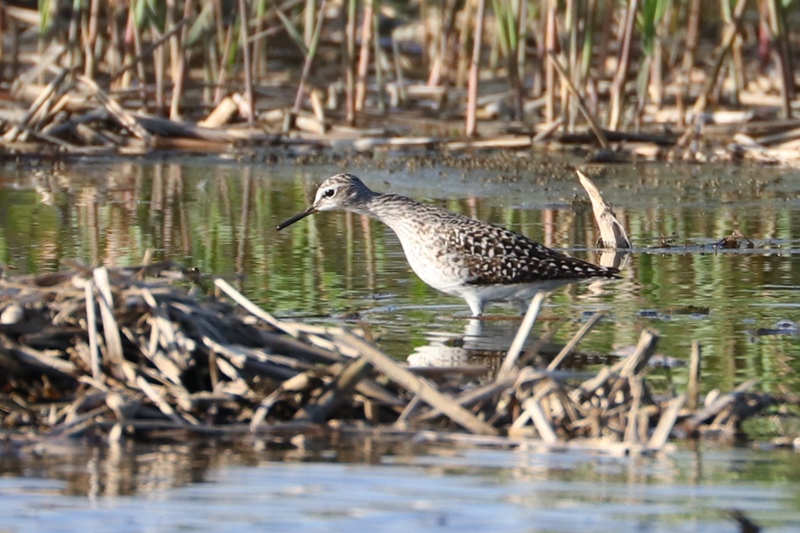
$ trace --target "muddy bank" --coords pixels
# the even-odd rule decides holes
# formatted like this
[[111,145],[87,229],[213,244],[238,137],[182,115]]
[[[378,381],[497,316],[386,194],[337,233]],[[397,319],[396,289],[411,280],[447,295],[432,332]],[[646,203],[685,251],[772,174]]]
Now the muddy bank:
[[200,4],[175,2],[156,8],[95,4],[89,8],[42,1],[36,10],[22,5],[4,5],[2,88],[5,104],[0,117],[2,148],[9,153],[44,150],[59,154],[142,154],[158,152],[249,154],[266,146],[298,154],[437,151],[453,153],[579,150],[595,161],[665,160],[710,161],[750,160],[795,165],[800,124],[792,112],[795,89],[788,22],[792,9],[759,10],[742,1],[722,16],[693,2],[690,10],[680,4],[599,6],[582,4],[531,9],[517,2],[374,3],[290,2],[266,6],[215,1]]

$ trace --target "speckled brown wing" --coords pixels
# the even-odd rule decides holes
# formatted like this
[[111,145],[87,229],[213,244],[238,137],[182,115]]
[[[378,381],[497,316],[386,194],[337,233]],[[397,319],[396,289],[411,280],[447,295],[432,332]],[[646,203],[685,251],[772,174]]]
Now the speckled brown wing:
[[464,265],[471,275],[466,283],[479,285],[529,283],[550,280],[559,280],[584,279],[598,276],[603,277],[613,277],[618,271],[612,268],[601,267],[557,252],[514,232],[476,220],[464,219],[456,226],[452,225],[448,241],[448,248],[461,256]]

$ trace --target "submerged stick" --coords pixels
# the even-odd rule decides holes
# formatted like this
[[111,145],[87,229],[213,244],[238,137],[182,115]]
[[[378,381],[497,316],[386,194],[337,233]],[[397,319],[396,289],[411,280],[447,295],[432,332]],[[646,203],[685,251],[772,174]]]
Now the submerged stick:
[[603,317],[603,313],[594,313],[590,318],[561,351],[551,362],[547,367],[548,371],[556,370],[566,358],[570,355],[577,345],[591,330],[598,321]]

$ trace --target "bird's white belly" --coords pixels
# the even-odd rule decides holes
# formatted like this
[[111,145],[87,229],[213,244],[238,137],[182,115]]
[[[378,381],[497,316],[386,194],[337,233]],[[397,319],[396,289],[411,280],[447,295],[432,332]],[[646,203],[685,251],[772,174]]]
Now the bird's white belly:
[[537,282],[531,283],[509,284],[475,285],[464,284],[450,294],[455,294],[463,298],[468,301],[473,300],[478,300],[482,302],[523,302],[529,300],[539,292],[551,290],[565,283],[562,281],[554,281],[550,283]]
[[461,287],[465,284],[469,274],[468,270],[463,266],[463,261],[455,254],[442,253],[441,249],[426,246],[412,239],[405,239],[401,237],[401,242],[407,261],[414,272],[423,282],[440,291],[454,295],[459,295]]

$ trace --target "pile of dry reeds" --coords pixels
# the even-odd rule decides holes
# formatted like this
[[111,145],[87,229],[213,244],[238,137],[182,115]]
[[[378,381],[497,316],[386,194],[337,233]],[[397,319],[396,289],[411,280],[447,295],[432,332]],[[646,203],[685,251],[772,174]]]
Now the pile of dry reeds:
[[520,350],[542,298],[536,298],[498,372],[476,367],[409,367],[386,355],[360,334],[340,328],[315,326],[277,319],[253,304],[221,278],[214,281],[218,296],[208,296],[197,290],[204,281],[195,272],[184,273],[163,263],[132,268],[76,268],[61,273],[0,280],[0,411],[8,442],[27,442],[56,437],[98,437],[115,442],[173,432],[207,435],[258,435],[284,439],[299,434],[355,430],[462,438],[473,433],[488,442],[527,442],[550,446],[574,445],[621,446],[626,450],[659,450],[671,437],[686,437],[711,428],[733,434],[742,420],[759,412],[774,399],[751,391],[752,381],[727,394],[709,397],[705,406],[697,407],[698,346],[688,395],[658,397],[650,392],[645,376],[648,359],[654,353],[657,335],[645,330],[634,355],[589,377],[559,368],[599,317],[592,318],[546,369],[521,365]]
[[721,11],[695,0],[677,1],[638,0],[614,3],[495,0],[392,2],[327,0],[158,2],[64,2],[41,0],[35,10],[9,2],[0,5],[0,95],[6,103],[0,111],[2,143],[23,150],[25,140],[49,143],[67,152],[140,152],[158,148],[221,152],[240,144],[301,144],[345,150],[428,148],[463,149],[528,149],[536,145],[601,147],[601,156],[713,160],[743,157],[772,162],[797,161],[800,121],[793,117],[796,89],[789,18],[795,8],[776,1],[749,7],[747,1],[721,2]]

